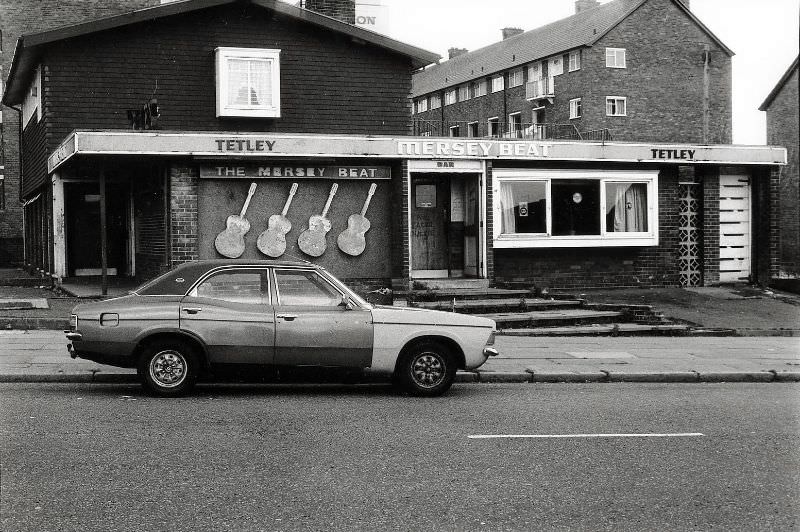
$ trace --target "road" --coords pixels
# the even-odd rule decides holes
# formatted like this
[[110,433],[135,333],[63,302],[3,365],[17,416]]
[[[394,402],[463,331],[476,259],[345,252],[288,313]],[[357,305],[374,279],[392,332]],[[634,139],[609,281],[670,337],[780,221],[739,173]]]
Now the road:
[[[0,385],[0,529],[5,531],[224,530],[522,530],[551,529],[594,530],[784,530],[800,526],[800,384],[688,384],[456,385],[446,397],[424,400],[396,395],[388,387],[205,386],[193,397],[169,400],[147,397],[132,385]],[[469,438],[478,435],[552,436],[547,438]],[[660,434],[655,437],[626,437],[631,434]]]

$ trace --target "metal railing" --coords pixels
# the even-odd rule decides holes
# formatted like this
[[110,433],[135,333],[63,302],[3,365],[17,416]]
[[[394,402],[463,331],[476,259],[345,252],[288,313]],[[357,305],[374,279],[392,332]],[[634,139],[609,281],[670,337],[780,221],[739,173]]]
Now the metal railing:
[[538,124],[513,122],[487,121],[434,121],[416,118],[412,121],[412,135],[417,136],[450,137],[537,140],[551,139],[556,140],[577,140],[608,141],[612,140],[611,132],[607,129],[594,130],[582,132],[573,124]]

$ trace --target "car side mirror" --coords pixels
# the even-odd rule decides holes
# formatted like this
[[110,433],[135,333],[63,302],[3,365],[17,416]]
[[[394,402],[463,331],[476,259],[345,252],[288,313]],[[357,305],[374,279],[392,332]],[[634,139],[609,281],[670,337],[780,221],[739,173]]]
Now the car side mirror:
[[352,301],[351,301],[347,295],[343,295],[341,301],[339,305],[340,306],[345,308],[345,310],[353,310],[354,308]]

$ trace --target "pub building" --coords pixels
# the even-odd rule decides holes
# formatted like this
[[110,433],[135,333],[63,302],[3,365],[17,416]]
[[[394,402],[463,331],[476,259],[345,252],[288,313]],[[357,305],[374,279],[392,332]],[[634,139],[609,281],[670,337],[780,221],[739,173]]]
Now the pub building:
[[4,104],[20,109],[27,265],[59,280],[99,273],[145,279],[185,261],[228,257],[233,259],[298,258],[321,264],[360,291],[411,285],[414,279],[446,278],[475,279],[477,284],[561,287],[706,285],[735,281],[767,282],[777,269],[777,182],[787,154],[780,147],[424,137],[409,136],[411,73],[437,60],[438,56],[322,14],[271,0],[187,0],[19,38],[3,99]]

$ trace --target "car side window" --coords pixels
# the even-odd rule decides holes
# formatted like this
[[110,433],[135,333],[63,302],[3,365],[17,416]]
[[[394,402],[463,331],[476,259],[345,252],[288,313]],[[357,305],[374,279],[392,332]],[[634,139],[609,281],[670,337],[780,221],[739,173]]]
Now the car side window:
[[315,272],[309,271],[276,270],[275,275],[279,300],[280,304],[294,306],[309,306],[336,307],[342,302],[342,294],[327,281]]
[[265,275],[262,271],[228,271],[215,274],[203,281],[195,290],[194,296],[208,298],[234,303],[255,304],[269,304],[269,295]]

